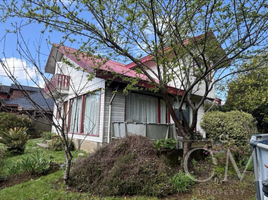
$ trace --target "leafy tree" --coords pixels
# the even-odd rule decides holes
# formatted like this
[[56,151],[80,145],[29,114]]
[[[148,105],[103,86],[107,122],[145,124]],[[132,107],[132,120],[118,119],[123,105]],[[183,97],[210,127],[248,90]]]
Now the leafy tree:
[[[67,41],[74,42],[88,55],[101,55],[105,58],[134,62],[137,75],[136,80],[128,80],[129,84],[126,90],[138,89],[135,84],[139,81],[140,72],[144,75],[152,86],[152,90],[159,92],[164,100],[180,135],[186,140],[190,140],[196,126],[198,109],[203,105],[204,101],[213,90],[216,83],[230,75],[253,69],[255,66],[244,69],[236,68],[240,63],[266,51],[267,43],[268,14],[266,1],[252,0],[239,1],[235,0],[227,1],[217,0],[213,1],[173,0],[166,1],[160,0],[139,0],[133,1],[107,0],[76,0],[23,0],[19,2],[11,0],[3,0],[0,7],[3,13],[2,18],[4,20],[14,17],[30,19],[28,23],[41,23],[45,25],[45,30],[52,34],[57,31],[62,33],[62,44]],[[192,112],[192,118],[188,123],[182,109],[183,101],[188,101]],[[156,71],[152,70],[147,62],[141,62],[140,58],[147,54],[156,64]],[[177,99],[177,106],[184,122],[177,118],[174,108],[174,99]],[[168,93],[168,83],[179,89],[173,96]],[[184,142],[184,155],[188,152],[189,143]],[[262,56],[262,61],[268,58]],[[23,28],[23,23],[18,29]]]
[[[264,65],[261,69],[254,70],[239,74],[237,78],[231,81],[228,86],[229,89],[226,104],[225,102],[225,107],[230,110],[235,110],[233,109],[242,110],[251,113],[257,108],[261,105],[266,103],[268,98],[267,88],[268,86],[268,67]],[[249,64],[253,64],[255,63],[251,63]]]
[[252,112],[253,117],[258,121],[257,126],[260,132],[265,133],[267,133],[268,131],[268,104],[266,103],[261,105]]
[[237,78],[231,81],[228,86],[229,88],[226,104],[224,106],[226,110],[242,110],[246,112],[250,113],[257,119],[258,123],[258,128],[263,131],[267,131],[268,111],[268,102],[267,104],[268,96],[267,90],[268,86],[268,72],[267,63],[263,64],[259,58],[260,57],[255,57],[257,58],[252,59],[250,63],[242,65],[241,68],[246,69],[250,66],[256,66],[260,65],[262,67],[255,70],[249,71],[239,74]]

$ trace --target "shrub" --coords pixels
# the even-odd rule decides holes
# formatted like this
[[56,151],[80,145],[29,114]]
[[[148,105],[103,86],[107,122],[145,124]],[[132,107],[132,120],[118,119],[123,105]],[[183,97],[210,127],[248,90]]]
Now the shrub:
[[183,173],[183,172],[180,171],[180,172],[176,174],[172,177],[171,182],[174,188],[177,192],[184,192],[188,191],[189,187],[193,184],[194,184],[194,180],[191,179],[188,175]]
[[[61,151],[63,150],[62,141],[61,143],[61,138],[60,136],[56,134],[52,134],[51,136],[52,142],[48,143],[49,148],[55,151]],[[68,142],[70,145],[70,150],[72,151],[74,150],[74,146],[73,141],[72,143],[68,137]]]
[[176,146],[176,142],[177,144],[176,140],[172,139],[173,138],[170,138],[166,139],[161,139],[157,140],[154,144],[154,147],[159,151],[170,149],[174,149]]
[[[50,170],[54,171],[56,169],[55,167],[55,163],[51,162],[50,158],[45,157],[42,153],[41,155],[37,150],[36,155],[29,156],[31,157],[22,158],[22,161],[13,163],[13,164],[9,166],[9,175],[14,175],[19,174],[25,172],[27,172],[33,175],[35,174],[39,175],[43,175],[47,174]],[[57,166],[57,169],[59,169],[59,166]]]
[[11,113],[6,113],[2,112],[1,114],[0,112],[0,122],[1,120],[0,127],[0,131],[4,131],[12,129],[16,127],[22,128],[26,127],[28,129],[28,133],[29,132],[33,131],[33,124],[31,119],[25,115],[18,115]]
[[256,123],[254,119],[250,114],[240,111],[232,111],[224,113],[225,112],[214,111],[216,112],[209,112],[204,115],[200,124],[207,134],[207,137],[215,141],[219,141],[222,143],[227,143],[231,140],[234,140],[236,145],[239,146],[246,144],[249,140],[251,136],[257,132]]
[[8,151],[13,154],[23,154],[26,146],[27,141],[28,143],[29,137],[27,133],[26,134],[27,128],[19,128],[15,127],[15,128],[12,129],[12,128],[8,131],[2,131],[1,130],[0,135],[2,138],[0,139],[0,143],[2,143],[6,146]]
[[48,140],[52,139],[52,133],[50,132],[44,132],[42,137],[43,137],[44,140]]
[[37,151],[35,156],[27,157],[28,158],[23,158],[21,163],[22,167],[23,170],[32,174],[46,174],[49,170],[51,162],[51,160],[44,157],[44,155],[38,153],[38,151]]
[[4,179],[3,174],[4,163],[5,153],[3,149],[0,149],[0,183],[2,179],[3,180]]

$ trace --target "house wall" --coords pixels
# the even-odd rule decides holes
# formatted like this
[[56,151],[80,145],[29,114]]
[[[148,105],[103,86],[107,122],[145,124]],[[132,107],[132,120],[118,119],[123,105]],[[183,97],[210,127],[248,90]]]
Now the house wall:
[[[201,82],[201,84],[195,86],[193,90],[192,90],[194,95],[200,96],[204,96],[205,88],[205,83],[203,82]],[[153,70],[156,74],[158,74],[157,69],[156,63],[154,61],[150,61],[146,62],[146,64],[152,71],[149,71],[151,70],[147,70],[147,71],[152,77],[156,78],[156,77],[153,72],[152,73]],[[182,89],[183,91],[182,83],[181,85],[182,78],[178,78],[174,80],[173,80],[167,84],[173,87]],[[215,89],[213,85],[211,92],[206,96],[209,98],[215,99]],[[179,67],[174,69],[176,71],[177,69],[178,74],[181,74],[181,77],[184,77],[183,72],[178,69],[180,69]],[[190,82],[192,83],[195,81],[196,77],[192,75],[191,77],[190,75]],[[185,61],[186,65],[191,66],[191,64],[187,64],[187,60],[186,63]],[[182,63],[179,65],[183,65]],[[193,75],[193,72],[189,72],[192,73]],[[187,84],[185,83],[184,83],[185,85]]]
[[125,120],[125,94],[124,96],[123,91],[120,87],[118,90],[111,104],[111,122],[109,126],[109,107],[111,99],[113,95],[113,93],[112,95],[113,90],[111,87],[107,87],[105,91],[105,101],[104,128],[104,137],[103,142],[107,142],[108,140],[108,128],[110,125],[110,136],[112,132],[112,123],[115,122],[124,122]]
[[9,99],[10,100],[16,99],[20,97],[23,97],[24,96],[22,92],[19,90],[13,90],[11,95]]
[[[89,75],[81,70],[75,69],[76,65],[74,62],[74,67],[69,66],[64,63],[57,63],[55,72],[70,76],[70,83],[68,95],[59,97],[56,103],[61,106],[61,113],[64,107],[62,103],[68,101],[68,106],[67,113],[69,116],[69,101],[74,98],[78,96],[86,94],[89,92],[95,91],[101,89],[100,96],[99,125],[99,136],[88,136],[84,134],[76,134],[68,133],[69,138],[73,135],[74,144],[75,144],[77,148],[80,144],[81,145],[80,149],[89,152],[93,152],[97,148],[103,143],[104,118],[105,100],[105,80],[98,78],[94,78],[89,81],[87,75]],[[62,119],[56,118],[58,110],[57,111],[57,106],[54,106],[54,122],[62,126]],[[56,133],[57,132],[55,127],[52,127],[52,132]],[[67,117],[67,125],[69,122],[69,117]]]

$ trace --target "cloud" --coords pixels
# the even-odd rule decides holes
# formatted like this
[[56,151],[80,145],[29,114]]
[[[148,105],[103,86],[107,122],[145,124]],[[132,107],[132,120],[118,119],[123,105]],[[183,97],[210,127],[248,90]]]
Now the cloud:
[[0,68],[0,76],[4,78],[1,78],[2,85],[3,84],[9,84],[13,82],[9,78],[11,75],[14,76],[17,81],[22,84],[32,85],[34,84],[32,81],[32,80],[40,82],[38,80],[38,73],[34,67],[29,66],[25,60],[20,59],[13,57],[9,58],[6,58],[2,59],[3,63]]

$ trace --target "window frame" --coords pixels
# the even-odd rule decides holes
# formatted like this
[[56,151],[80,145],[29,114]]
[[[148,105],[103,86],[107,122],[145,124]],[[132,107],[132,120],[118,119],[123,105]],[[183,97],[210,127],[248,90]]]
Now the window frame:
[[[83,132],[84,126],[84,122],[85,106],[85,97],[90,93],[85,93],[79,96],[69,99],[69,103],[68,108],[69,108],[68,119],[68,125],[67,130],[68,134],[83,135],[90,136],[94,136],[99,137],[100,135],[100,126],[101,108],[101,90],[102,92],[101,88],[93,91],[92,92],[92,93],[99,92],[99,106],[98,111],[99,111],[97,119],[98,119],[97,122],[98,129],[97,134],[87,134]],[[81,110],[80,117],[80,121],[78,125],[78,132],[71,132],[70,129],[71,122],[72,108],[72,101],[74,101],[74,99],[79,99],[77,98],[81,97],[81,104],[80,108]]]
[[[142,95],[146,97],[148,97],[155,98],[157,102],[156,108],[155,109],[157,113],[156,120],[158,122],[136,122],[139,123],[150,123],[165,124],[169,123],[168,111],[167,106],[165,104],[164,100],[160,97],[154,96],[149,94],[145,94],[134,92],[133,92],[129,94],[125,97],[125,122],[130,122],[133,123],[137,121],[131,120],[131,121],[129,120],[127,121],[128,112],[129,112],[127,108],[128,106],[128,102],[127,98],[130,98],[130,94]],[[163,118],[162,117],[163,111],[162,113],[161,106],[161,101],[164,102],[165,108],[165,123],[161,122]]]

